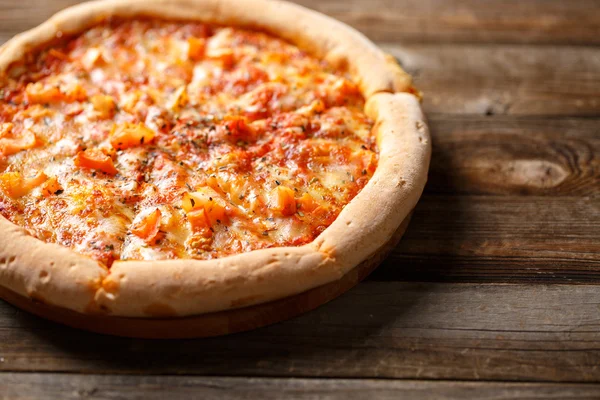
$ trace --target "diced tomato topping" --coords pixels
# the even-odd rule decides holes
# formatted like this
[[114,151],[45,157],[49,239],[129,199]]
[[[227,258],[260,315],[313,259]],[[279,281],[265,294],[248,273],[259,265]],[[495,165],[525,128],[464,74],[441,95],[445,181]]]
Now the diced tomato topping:
[[100,150],[96,149],[86,149],[86,150],[78,152],[74,160],[75,165],[79,167],[91,169],[98,170],[110,175],[114,175],[118,173],[118,171],[114,165],[112,158]]

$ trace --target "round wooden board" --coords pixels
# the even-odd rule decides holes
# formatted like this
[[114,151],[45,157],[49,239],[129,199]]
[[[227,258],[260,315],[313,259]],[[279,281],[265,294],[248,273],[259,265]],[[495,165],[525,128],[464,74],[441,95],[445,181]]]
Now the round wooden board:
[[166,339],[212,337],[250,330],[292,318],[313,309],[332,300],[347,291],[361,281],[381,263],[400,240],[410,222],[411,212],[388,242],[374,254],[340,279],[330,283],[299,294],[267,303],[231,310],[179,318],[135,318],[88,315],[38,302],[0,286],[0,298],[23,310],[44,318],[73,327],[98,333],[128,337]]

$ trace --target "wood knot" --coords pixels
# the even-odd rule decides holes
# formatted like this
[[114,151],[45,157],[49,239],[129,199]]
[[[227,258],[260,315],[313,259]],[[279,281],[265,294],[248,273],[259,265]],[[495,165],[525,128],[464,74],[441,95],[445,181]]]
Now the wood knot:
[[477,168],[486,170],[486,173],[481,175],[487,185],[495,185],[503,187],[515,187],[537,189],[545,189],[557,187],[568,178],[569,172],[561,165],[546,160],[528,159],[522,159],[520,160],[505,160],[501,161],[477,160],[475,164]]

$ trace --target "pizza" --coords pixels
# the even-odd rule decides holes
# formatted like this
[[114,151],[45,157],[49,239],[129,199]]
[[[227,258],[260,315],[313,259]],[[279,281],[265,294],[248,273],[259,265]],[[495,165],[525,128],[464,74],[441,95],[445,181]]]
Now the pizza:
[[43,24],[10,40],[0,50],[0,285],[21,296],[83,314],[137,317],[178,317],[244,307],[289,296],[338,280],[387,243],[415,205],[424,187],[430,156],[430,139],[411,79],[394,61],[357,32],[339,22],[296,5],[270,0],[95,1],[64,10]]

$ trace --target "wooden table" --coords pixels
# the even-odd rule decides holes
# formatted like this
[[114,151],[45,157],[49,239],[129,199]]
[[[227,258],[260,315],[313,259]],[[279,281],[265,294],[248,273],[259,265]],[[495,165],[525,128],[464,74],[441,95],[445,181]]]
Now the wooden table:
[[[157,399],[182,397],[209,398],[406,398],[481,399],[540,398],[600,399],[600,125],[600,0],[301,0],[305,4],[357,27],[400,60],[425,94],[424,106],[432,129],[434,150],[429,182],[404,239],[388,260],[366,281],[337,300],[297,319],[247,333],[205,340],[156,341],[114,338],[77,331],[32,317],[2,302],[0,311],[0,398],[132,398]],[[0,41],[38,23],[74,0],[1,0],[0,5]]]

